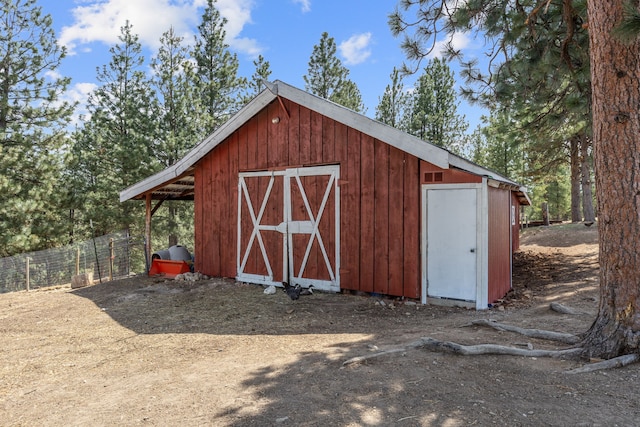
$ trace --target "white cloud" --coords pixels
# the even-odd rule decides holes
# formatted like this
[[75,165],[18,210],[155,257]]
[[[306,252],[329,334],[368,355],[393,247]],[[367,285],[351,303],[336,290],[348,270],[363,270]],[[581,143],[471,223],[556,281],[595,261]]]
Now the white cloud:
[[[67,46],[69,53],[74,54],[80,49],[87,50],[86,45],[96,41],[111,45],[117,44],[121,28],[128,20],[132,26],[133,33],[138,35],[142,45],[154,49],[158,47],[160,36],[172,26],[177,34],[185,37],[185,43],[190,43],[206,4],[206,0],[92,0],[71,10],[75,21],[72,25],[63,27],[59,39],[60,44]],[[251,23],[251,10],[254,5],[253,0],[218,0],[215,4],[221,15],[228,20],[225,30],[227,35],[227,42],[231,47],[243,52],[252,52],[260,48],[254,39],[238,38],[245,24]]]
[[261,49],[258,43],[255,39],[245,38],[239,37],[245,25],[252,23],[251,16],[251,12],[254,5],[254,0],[218,0],[215,5],[221,15],[228,21],[225,27],[227,38],[227,42],[233,48],[241,52],[249,54],[251,56],[257,56]]
[[73,102],[77,101],[79,102],[86,103],[88,97],[98,86],[94,83],[85,82],[83,83],[77,83],[73,85],[71,89],[67,91],[66,97]]
[[46,77],[53,81],[54,81],[63,77],[61,73],[59,71],[55,70],[48,70],[44,73]]
[[311,0],[293,0],[294,5],[295,4],[299,4],[303,13],[309,12],[311,9]]
[[71,104],[77,103],[77,107],[72,116],[71,123],[72,126],[81,126],[82,118],[87,119],[89,115],[86,107],[89,95],[99,86],[93,83],[77,83],[70,87],[61,97],[60,102],[68,102]]
[[345,58],[345,63],[348,65],[355,65],[363,62],[371,55],[371,51],[369,48],[372,36],[370,32],[358,34],[352,36],[347,40],[342,42],[338,47],[342,56]]
[[460,32],[455,32],[445,40],[441,40],[435,43],[434,48],[428,56],[429,59],[436,58],[442,58],[447,50],[447,43],[451,42],[450,43],[454,50],[462,50],[466,48],[471,44],[471,40],[468,33]]

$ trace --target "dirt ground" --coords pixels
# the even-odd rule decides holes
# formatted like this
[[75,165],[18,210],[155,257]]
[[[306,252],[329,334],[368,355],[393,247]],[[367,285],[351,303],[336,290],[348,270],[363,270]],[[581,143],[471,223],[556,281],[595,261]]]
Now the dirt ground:
[[[291,302],[283,292],[265,296],[261,287],[220,279],[189,283],[137,277],[73,290],[69,288],[0,294],[0,424],[4,426],[96,426],[100,425],[205,426],[456,426],[475,425],[530,426],[640,426],[640,365],[588,374],[565,374],[582,363],[574,361],[506,356],[456,356],[415,349],[343,368],[345,359],[396,346],[426,336],[467,344],[494,343],[526,348],[562,348],[561,345],[469,325],[475,319],[490,319],[522,327],[548,329],[579,334],[589,328],[597,310],[597,228],[577,224],[525,230],[514,268],[514,289],[501,303],[486,311],[426,306],[389,299],[343,294],[314,294]],[[554,300],[580,311],[577,315],[558,314],[548,308]]]

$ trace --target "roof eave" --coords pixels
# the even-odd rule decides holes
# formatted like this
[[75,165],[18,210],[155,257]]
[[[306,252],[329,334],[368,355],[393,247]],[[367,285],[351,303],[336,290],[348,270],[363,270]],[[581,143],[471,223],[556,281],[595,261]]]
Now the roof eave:
[[[518,184],[496,173],[462,158],[442,148],[392,127],[377,121],[337,104],[296,88],[278,80],[272,83],[264,82],[267,89],[263,91],[205,139],[197,145],[175,164],[127,188],[120,193],[120,202],[143,196],[192,172],[195,164],[269,104],[280,96],[337,121],[443,169],[454,167],[479,175],[491,177],[514,186]],[[524,197],[528,200],[525,190]]]
[[264,90],[241,109],[222,125],[192,149],[181,159],[173,165],[131,186],[120,192],[120,202],[136,198],[188,173],[192,167],[208,153],[276,98],[275,94],[268,90]]

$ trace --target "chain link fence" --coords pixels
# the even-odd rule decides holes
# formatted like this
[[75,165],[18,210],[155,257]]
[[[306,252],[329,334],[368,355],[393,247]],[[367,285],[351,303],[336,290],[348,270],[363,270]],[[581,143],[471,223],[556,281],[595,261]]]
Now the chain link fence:
[[70,284],[74,276],[84,275],[89,282],[108,281],[129,276],[133,272],[144,270],[144,247],[142,239],[133,239],[126,231],[107,235],[59,248],[21,254],[10,257],[0,258],[0,293],[34,289],[46,287]]

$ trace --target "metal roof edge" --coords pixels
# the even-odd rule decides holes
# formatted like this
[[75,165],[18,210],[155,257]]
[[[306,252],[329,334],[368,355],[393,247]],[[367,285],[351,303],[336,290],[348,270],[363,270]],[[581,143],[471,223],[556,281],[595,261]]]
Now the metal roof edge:
[[[319,113],[423,160],[447,170],[452,166],[478,175],[487,176],[512,185],[519,186],[519,184],[435,145],[340,105],[287,84],[279,80],[265,83],[266,88],[218,128],[189,151],[186,155],[173,165],[131,186],[120,192],[120,201],[123,202],[146,193],[182,176],[219,144],[275,99],[280,96]],[[523,195],[528,199],[525,188]]]
[[270,91],[265,89],[236,113],[228,120],[185,155],[177,164],[181,164],[178,168],[179,172],[184,172],[202,158],[255,115],[275,99],[277,96]]
[[120,192],[120,202],[124,202],[151,190],[181,176],[219,144],[277,97],[269,90],[264,90],[242,108],[227,121],[212,133],[194,147],[177,162],[173,165],[135,184]]
[[531,201],[528,195],[526,187],[523,186],[518,183],[507,178],[493,171],[480,166],[472,162],[450,152],[450,164],[454,167],[473,173],[487,177],[492,180],[506,184],[512,188],[517,194],[523,205],[531,205]]
[[449,152],[449,161],[451,165],[460,169],[479,175],[486,176],[493,179],[516,186],[520,186],[521,185],[503,176],[496,172],[478,165],[455,154]]
[[363,115],[333,102],[309,93],[280,81],[276,80],[274,84],[278,95],[304,106],[330,118],[384,142],[401,150],[433,164],[443,169],[449,169],[449,152],[441,148],[407,133]]
[[165,183],[177,177],[175,173],[177,163],[153,175],[126,188],[119,193],[119,198],[120,202],[125,202],[156,187],[151,184],[158,182]]

